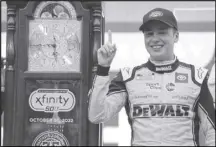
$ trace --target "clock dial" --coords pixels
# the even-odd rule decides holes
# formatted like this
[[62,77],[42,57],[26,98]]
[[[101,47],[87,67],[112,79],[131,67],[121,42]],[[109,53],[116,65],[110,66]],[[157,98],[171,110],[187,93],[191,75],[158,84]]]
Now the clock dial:
[[[30,20],[29,29],[29,65],[28,67],[30,71],[80,71],[80,58],[81,50],[80,46],[81,22],[76,20],[50,19],[36,19],[31,21]],[[62,13],[61,9],[57,9],[55,13]]]
[[80,45],[81,37],[81,26],[82,22],[76,19],[76,12],[74,8],[70,2],[64,1],[42,1],[36,8],[34,14],[34,20],[29,20],[29,42],[28,55],[29,55],[28,62],[28,70],[31,71],[80,71],[80,59],[81,49]]

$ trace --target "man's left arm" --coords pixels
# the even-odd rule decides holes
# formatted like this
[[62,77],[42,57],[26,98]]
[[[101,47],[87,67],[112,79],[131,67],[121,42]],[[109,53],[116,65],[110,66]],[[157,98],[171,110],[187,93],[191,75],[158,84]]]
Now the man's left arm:
[[215,111],[213,103],[213,98],[209,90],[208,85],[208,73],[203,81],[201,88],[200,96],[198,106],[198,113],[201,124],[202,129],[203,128],[205,139],[205,145],[208,146],[215,146]]

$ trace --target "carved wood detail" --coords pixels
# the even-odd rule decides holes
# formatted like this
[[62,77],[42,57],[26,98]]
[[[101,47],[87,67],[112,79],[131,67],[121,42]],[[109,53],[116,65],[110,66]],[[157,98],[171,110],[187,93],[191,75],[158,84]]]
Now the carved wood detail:
[[92,37],[93,41],[93,65],[94,65],[92,70],[93,70],[94,73],[96,70],[96,66],[98,61],[97,58],[97,51],[101,46],[102,45],[101,42],[102,34],[101,30],[102,26],[102,11],[101,7],[92,7],[92,21],[93,39]]
[[7,56],[6,58],[7,62],[6,66],[7,70],[14,70],[15,53],[14,36],[14,34],[16,30],[16,18],[15,20],[16,16],[16,5],[8,5],[7,12],[7,39],[6,56]]

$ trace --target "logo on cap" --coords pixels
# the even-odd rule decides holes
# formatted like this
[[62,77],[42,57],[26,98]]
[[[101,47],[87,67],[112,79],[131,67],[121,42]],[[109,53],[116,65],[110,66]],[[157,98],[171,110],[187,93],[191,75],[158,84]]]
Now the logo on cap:
[[156,11],[152,12],[149,16],[149,18],[154,17],[158,17],[163,16],[163,13],[160,11]]

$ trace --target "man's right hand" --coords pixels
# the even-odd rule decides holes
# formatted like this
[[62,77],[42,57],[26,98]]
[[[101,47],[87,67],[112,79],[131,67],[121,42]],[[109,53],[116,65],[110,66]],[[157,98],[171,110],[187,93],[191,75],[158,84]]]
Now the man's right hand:
[[108,43],[107,43],[104,45],[99,49],[98,48],[97,54],[98,60],[98,64],[101,66],[108,67],[110,66],[115,55],[116,53],[116,49],[117,51],[115,44],[112,44],[112,35],[110,29],[108,32]]

